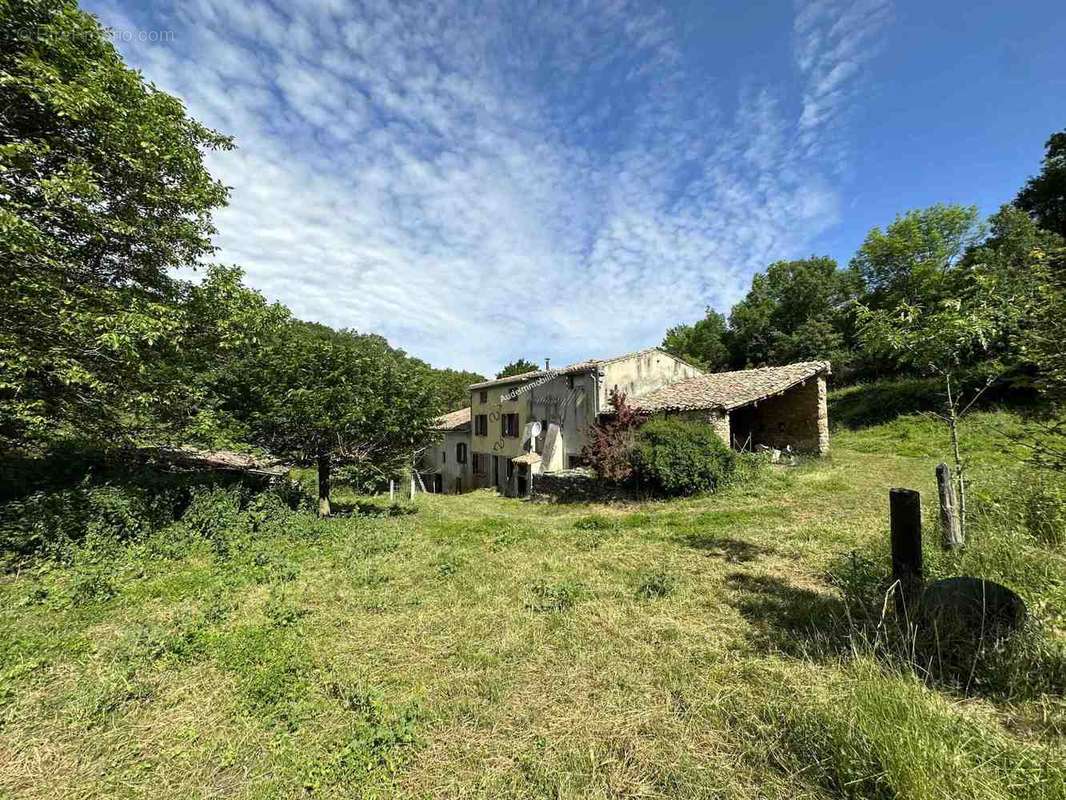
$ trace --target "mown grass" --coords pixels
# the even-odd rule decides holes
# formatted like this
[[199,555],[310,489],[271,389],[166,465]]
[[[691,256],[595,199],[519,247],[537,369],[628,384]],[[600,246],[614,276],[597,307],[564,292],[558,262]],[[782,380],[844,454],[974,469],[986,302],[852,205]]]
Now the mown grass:
[[[390,512],[383,501],[339,495],[347,515],[322,522],[301,511],[247,519],[256,509],[198,505],[190,520],[117,544],[98,534],[68,549],[69,559],[27,562],[0,583],[0,794],[15,797],[310,797],[1049,798],[1066,796],[1066,709],[1054,680],[995,673],[998,684],[965,689],[935,682],[851,635],[845,599],[875,588],[887,557],[887,489],[906,485],[922,490],[931,523],[935,465],[947,453],[944,433],[920,416],[837,434],[831,458],[777,471],[709,497],[625,505],[539,505],[478,492],[460,497],[419,496],[413,514]],[[1065,557],[1060,545],[1023,523],[1034,480],[1017,472],[1020,453],[1002,433],[1026,424],[1009,413],[975,415],[964,432],[974,465],[977,508],[971,545],[957,558],[927,553],[934,575],[964,571],[1000,580],[1022,593],[1041,629],[1025,675],[1054,669],[1054,649],[1063,639]]]

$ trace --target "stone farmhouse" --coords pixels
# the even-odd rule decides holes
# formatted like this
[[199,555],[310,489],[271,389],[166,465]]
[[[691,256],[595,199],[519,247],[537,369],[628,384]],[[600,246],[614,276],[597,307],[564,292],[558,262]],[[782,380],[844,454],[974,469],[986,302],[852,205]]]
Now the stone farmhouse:
[[816,454],[827,453],[829,442],[825,381],[830,372],[829,362],[808,362],[776,367],[708,374],[657,347],[609,359],[584,361],[554,370],[547,362],[545,369],[471,385],[470,407],[439,417],[435,430],[439,438],[426,445],[419,470],[428,491],[458,493],[490,486],[509,496],[526,495],[531,477],[581,466],[589,428],[602,416],[610,413],[609,396],[614,390],[626,393],[628,403],[652,414],[674,415],[708,421],[725,442],[738,449],[753,449],[760,445]]

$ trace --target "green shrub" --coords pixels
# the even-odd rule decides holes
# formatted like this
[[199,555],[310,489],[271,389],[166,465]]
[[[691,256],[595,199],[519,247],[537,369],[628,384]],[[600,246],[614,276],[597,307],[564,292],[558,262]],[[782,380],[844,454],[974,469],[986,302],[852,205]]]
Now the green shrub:
[[182,525],[194,534],[211,542],[221,551],[228,551],[230,541],[236,533],[243,532],[247,520],[241,516],[243,500],[241,491],[217,487],[193,490],[191,502],[181,518]]
[[736,456],[708,424],[661,417],[648,422],[638,431],[633,452],[634,470],[640,485],[646,490],[668,496],[680,496],[715,490],[731,478],[736,468]]
[[177,492],[167,488],[154,491],[143,486],[85,485],[69,489],[37,492],[9,502],[0,507],[0,550],[8,557],[28,556],[34,554],[65,558],[71,545],[92,534],[105,535],[122,542],[138,540],[172,521],[180,500]]

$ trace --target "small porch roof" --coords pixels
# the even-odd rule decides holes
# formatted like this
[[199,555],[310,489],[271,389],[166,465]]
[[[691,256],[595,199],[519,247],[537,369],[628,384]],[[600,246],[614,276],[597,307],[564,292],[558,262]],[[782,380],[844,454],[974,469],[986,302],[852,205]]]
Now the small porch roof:
[[436,419],[433,426],[433,430],[445,432],[470,430],[471,421],[471,409],[468,407],[444,415]]

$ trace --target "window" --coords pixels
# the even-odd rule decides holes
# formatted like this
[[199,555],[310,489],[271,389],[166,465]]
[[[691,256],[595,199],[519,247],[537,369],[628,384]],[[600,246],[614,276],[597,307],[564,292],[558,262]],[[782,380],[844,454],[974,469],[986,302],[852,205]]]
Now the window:
[[488,419],[486,414],[480,414],[475,416],[475,435],[480,436],[488,436]]
[[446,462],[446,450],[442,450],[442,462],[440,463],[445,464]]
[[568,389],[573,390],[575,384],[574,375],[567,375],[567,381]]
[[472,454],[472,466],[474,474],[477,475],[482,476],[486,474],[487,466],[487,455],[476,452]]
[[488,402],[488,390],[480,390],[479,395],[479,402],[483,404]]
[[501,436],[515,438],[519,436],[519,415],[516,413],[510,413],[508,414],[503,414],[501,418]]
[[466,443],[456,443],[456,461],[460,464],[465,464],[467,459],[467,447]]
[[585,466],[587,465],[587,460],[578,455],[568,455],[568,468],[572,469]]

